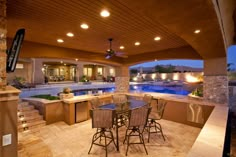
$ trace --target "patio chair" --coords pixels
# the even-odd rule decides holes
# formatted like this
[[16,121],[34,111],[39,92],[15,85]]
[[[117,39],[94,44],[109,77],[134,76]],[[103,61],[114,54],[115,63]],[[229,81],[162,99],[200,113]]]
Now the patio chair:
[[150,107],[152,99],[153,98],[152,95],[148,94],[145,94],[143,97],[143,101],[147,103],[147,105],[149,105]]
[[[128,126],[126,130],[125,138],[123,144],[127,139],[127,143],[126,156],[127,156],[130,144],[143,144],[146,153],[148,156],[148,153],[145,144],[143,136],[143,132],[146,125],[147,124],[148,116],[151,110],[151,107],[147,107],[147,105],[145,105],[145,106],[131,110],[129,112],[129,121]],[[133,137],[137,136],[139,138],[140,142],[130,142],[130,137],[134,136]]]
[[94,109],[98,108],[101,104],[100,99],[98,97],[94,97],[96,98],[93,98],[90,100],[91,108]]
[[90,110],[90,112],[92,120],[92,128],[97,128],[97,130],[95,134],[93,136],[92,141],[88,154],[89,154],[91,150],[93,145],[97,145],[105,148],[106,153],[106,157],[107,157],[107,148],[109,145],[109,144],[113,142],[115,146],[116,147],[117,147],[115,143],[113,134],[111,130],[114,124],[114,122],[115,110],[101,109],[92,109],[94,110]]
[[118,104],[126,103],[128,100],[127,95],[123,94],[116,94],[112,95],[112,97],[113,103]]
[[[128,98],[127,95],[123,94],[114,94],[113,96],[112,94],[112,99],[113,103],[117,105],[118,107],[122,105],[123,104],[128,102]],[[120,127],[121,127],[125,125],[125,123],[127,120],[127,115],[126,113],[122,113],[122,114],[117,115],[118,121],[117,119],[118,124],[115,126]]]
[[[166,101],[162,99],[158,99],[157,102],[158,103],[152,104],[152,110],[150,114],[149,113],[148,121],[146,126],[148,131],[148,143],[149,141],[151,132],[152,133],[161,133],[162,136],[165,142],[165,137],[164,137],[162,129],[161,124],[156,121],[163,119],[162,118],[164,113],[165,107],[167,103]],[[153,128],[155,129],[152,129]]]

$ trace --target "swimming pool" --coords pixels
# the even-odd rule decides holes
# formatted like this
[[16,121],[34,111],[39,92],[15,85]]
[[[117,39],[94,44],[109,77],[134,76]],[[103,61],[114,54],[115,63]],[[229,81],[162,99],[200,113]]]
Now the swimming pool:
[[131,91],[144,92],[153,92],[164,93],[171,94],[184,95],[188,95],[191,91],[191,90],[186,88],[186,86],[164,86],[149,84],[143,84],[141,85],[130,85],[130,91],[133,92]]
[[[189,89],[184,86],[164,86],[149,84],[140,84],[136,85],[130,85],[130,92],[135,92],[133,91],[140,92],[151,92],[166,93],[171,94],[184,95],[188,95],[192,90]],[[89,93],[89,91],[91,91],[93,95],[98,93],[98,91],[107,92],[113,92],[115,91],[115,87],[111,87],[113,88],[103,88],[89,89],[85,89],[81,90],[73,91],[75,95],[84,95]]]

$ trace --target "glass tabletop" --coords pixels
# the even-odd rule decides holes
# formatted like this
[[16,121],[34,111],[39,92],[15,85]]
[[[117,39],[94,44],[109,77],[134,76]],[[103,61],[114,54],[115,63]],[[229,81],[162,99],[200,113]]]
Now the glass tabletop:
[[133,110],[132,109],[140,107],[146,105],[146,102],[145,102],[141,100],[130,99],[130,100],[127,101],[129,102],[119,104],[111,103],[100,106],[99,108],[104,109],[111,109],[116,110],[117,113],[125,112],[129,110]]

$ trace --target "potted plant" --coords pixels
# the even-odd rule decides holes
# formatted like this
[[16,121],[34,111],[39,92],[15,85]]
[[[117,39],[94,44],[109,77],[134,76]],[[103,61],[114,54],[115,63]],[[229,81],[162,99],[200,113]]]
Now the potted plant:
[[188,95],[189,98],[194,99],[202,100],[203,98],[203,87],[199,87],[197,88]]
[[63,90],[60,94],[59,97],[60,95],[60,99],[63,99],[61,100],[66,99],[73,98],[74,97],[74,93],[70,93],[73,91],[68,87],[64,87],[66,88],[63,88]]

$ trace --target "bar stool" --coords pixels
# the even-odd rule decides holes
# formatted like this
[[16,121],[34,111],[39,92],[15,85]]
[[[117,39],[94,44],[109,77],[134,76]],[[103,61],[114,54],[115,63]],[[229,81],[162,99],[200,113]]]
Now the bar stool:
[[113,142],[115,146],[116,147],[117,147],[115,143],[113,134],[111,130],[114,124],[115,110],[103,109],[92,109],[94,110],[90,110],[90,112],[92,120],[92,128],[97,128],[97,129],[96,133],[93,136],[92,141],[88,154],[89,154],[91,150],[93,145],[97,145],[105,148],[106,153],[106,157],[107,157],[107,148],[109,145],[109,144]]
[[147,105],[149,105],[150,107],[152,99],[153,98],[152,95],[148,94],[144,94],[143,99],[143,101],[147,103]]
[[[127,156],[130,144],[143,144],[146,153],[148,156],[148,153],[145,144],[143,136],[143,132],[146,125],[147,124],[148,116],[151,110],[151,107],[147,107],[147,105],[145,105],[145,106],[131,110],[129,112],[129,121],[128,126],[126,130],[125,138],[123,144],[127,139],[127,143],[126,156]],[[130,138],[131,136],[135,136],[139,137],[140,142],[130,142]]]
[[[165,138],[163,134],[162,128],[160,123],[158,123],[158,120],[161,120],[163,116],[165,108],[165,107],[167,103],[166,101],[162,99],[158,99],[158,102],[153,105],[152,103],[152,110],[150,114],[149,113],[148,121],[146,126],[148,130],[148,143],[149,141],[151,132],[152,133],[161,133],[162,136],[165,142]],[[154,128],[154,131],[151,131],[152,128]]]
[[91,105],[91,108],[94,109],[98,108],[101,104],[100,99],[97,97],[95,97],[90,100],[89,101]]

